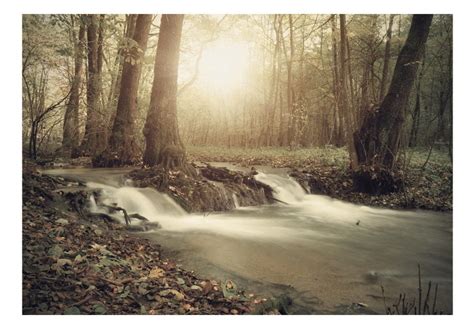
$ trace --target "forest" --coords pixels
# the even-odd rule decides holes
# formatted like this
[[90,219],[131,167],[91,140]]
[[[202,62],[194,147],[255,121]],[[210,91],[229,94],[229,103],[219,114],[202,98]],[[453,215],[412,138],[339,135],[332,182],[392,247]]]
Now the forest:
[[[22,25],[23,268],[23,314],[452,314],[453,110],[453,15],[351,14],[186,15],[182,14],[23,14]],[[392,244],[385,254],[379,252],[380,245]]]

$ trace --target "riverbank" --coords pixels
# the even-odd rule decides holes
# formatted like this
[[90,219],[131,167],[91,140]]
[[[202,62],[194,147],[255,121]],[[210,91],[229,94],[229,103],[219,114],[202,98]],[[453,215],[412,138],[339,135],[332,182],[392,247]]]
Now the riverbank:
[[[187,271],[174,261],[162,256],[160,246],[145,239],[128,233],[124,226],[118,223],[104,220],[91,221],[85,220],[73,210],[63,195],[54,191],[58,189],[75,188],[78,183],[60,178],[52,178],[38,173],[33,165],[25,164],[23,174],[23,314],[245,314],[258,311],[259,307],[265,304],[266,300],[241,291],[231,281],[221,282],[200,278],[191,271]],[[264,312],[273,313],[280,313],[276,310],[270,308]]]
[[[438,211],[453,211],[453,169],[451,160],[446,153],[435,149],[410,149],[405,152],[402,171],[403,175],[404,191],[377,196],[353,191],[352,182],[352,176],[348,166],[349,160],[346,148],[324,147],[305,148],[293,150],[271,147],[250,149],[246,148],[237,148],[198,146],[187,146],[188,161],[198,163],[206,163],[221,162],[247,168],[258,166],[268,166],[276,168],[288,168],[294,177],[309,193],[325,195],[341,200],[363,205],[395,209],[420,209]],[[186,209],[196,211],[205,211],[209,205],[216,210],[228,210],[233,208],[232,193],[219,197],[217,192],[214,204],[208,202],[203,204],[196,203],[187,205],[178,194],[189,194],[189,188],[180,184],[177,189],[166,191],[170,196],[175,198]],[[91,167],[90,158],[80,158],[54,162],[54,167]],[[148,176],[146,170],[136,177],[144,181],[140,186],[147,185],[157,187],[161,186],[160,180]],[[192,183],[204,191],[209,191],[209,186],[203,186],[202,182]],[[259,197],[257,201],[247,205],[265,203],[264,198]],[[53,162],[46,162],[41,164],[49,165]],[[173,177],[178,182],[180,177]],[[234,185],[233,192],[238,192]]]
[[325,195],[338,199],[362,205],[396,209],[421,209],[439,211],[452,211],[453,207],[453,176],[452,163],[447,154],[435,149],[430,150],[422,149],[410,149],[405,152],[403,171],[405,188],[403,192],[399,192],[376,196],[368,194],[354,192],[352,186],[352,177],[348,166],[349,162],[348,152],[345,148],[323,147],[292,150],[271,147],[255,149],[216,147],[200,147],[195,146],[186,148],[191,161],[210,162],[226,162],[243,167],[262,166],[269,166],[277,168],[290,168],[294,178],[307,189],[309,193]]

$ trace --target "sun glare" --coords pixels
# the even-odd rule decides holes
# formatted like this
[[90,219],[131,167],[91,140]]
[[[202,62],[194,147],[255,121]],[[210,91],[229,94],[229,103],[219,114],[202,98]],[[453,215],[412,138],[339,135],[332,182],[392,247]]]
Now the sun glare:
[[244,83],[248,71],[249,55],[248,44],[242,42],[218,41],[209,45],[203,52],[200,64],[200,71],[199,80],[202,85],[221,91],[229,91],[240,88]]

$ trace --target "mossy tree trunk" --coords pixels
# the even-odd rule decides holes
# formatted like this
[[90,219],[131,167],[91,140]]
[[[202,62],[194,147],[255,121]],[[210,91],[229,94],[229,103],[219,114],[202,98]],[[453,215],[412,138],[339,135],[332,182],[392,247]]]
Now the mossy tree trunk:
[[155,60],[154,77],[152,87],[150,105],[144,129],[144,133],[146,145],[143,160],[144,165],[149,166],[154,166],[159,165],[169,169],[179,168],[183,168],[185,164],[185,151],[179,134],[177,118],[177,85],[180,44],[184,15],[162,15],[161,20],[159,38]]
[[393,174],[399,149],[403,123],[406,115],[406,109],[412,87],[416,78],[418,67],[420,66],[424,47],[428,36],[433,15],[414,15],[407,39],[398,57],[389,89],[379,108],[371,110],[366,110],[360,129],[354,133],[355,156],[352,161],[356,169],[354,176],[354,186],[357,191],[379,194],[391,192],[399,187]]
[[117,108],[112,130],[107,149],[98,157],[94,161],[96,166],[102,166],[113,167],[127,165],[132,165],[139,162],[139,150],[135,140],[135,123],[137,108],[137,96],[142,64],[147,45],[148,37],[153,15],[137,15],[136,23],[132,40],[124,53],[124,62],[120,82],[120,90]]

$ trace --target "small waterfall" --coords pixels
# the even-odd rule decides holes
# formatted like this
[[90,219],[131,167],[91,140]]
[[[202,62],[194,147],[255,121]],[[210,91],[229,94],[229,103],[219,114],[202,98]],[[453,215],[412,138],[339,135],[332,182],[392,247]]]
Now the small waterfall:
[[239,208],[240,206],[237,196],[235,193],[232,193],[233,203],[234,201],[235,208]]
[[[88,183],[88,187],[99,188],[103,190],[99,199],[100,203],[108,205],[116,205],[125,209],[130,214],[136,213],[141,215],[152,221],[157,221],[162,225],[171,220],[176,220],[177,217],[183,217],[186,213],[174,200],[167,195],[159,192],[151,188],[139,188],[127,186],[121,187],[114,187],[102,184]],[[90,206],[92,212],[107,212],[107,208],[97,205],[96,201],[92,197]],[[123,220],[121,213],[112,215],[121,220]]]
[[302,201],[306,194],[304,190],[298,183],[288,176],[284,177],[276,174],[271,174],[259,173],[254,177],[259,181],[268,185],[273,188],[276,198],[287,203],[294,203]]
[[90,205],[90,209],[92,213],[100,212],[100,210],[99,210],[94,196],[91,194],[89,198]]

